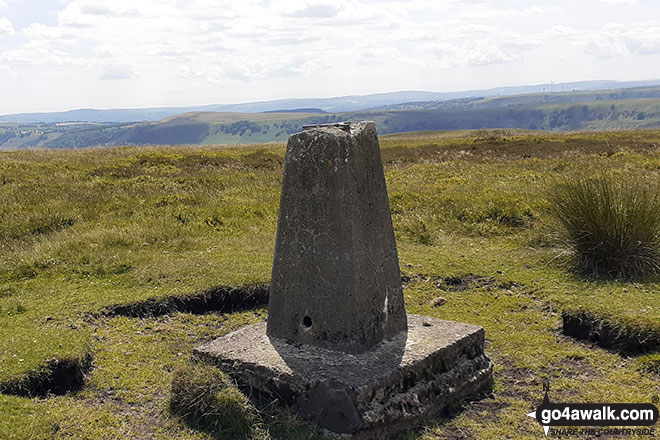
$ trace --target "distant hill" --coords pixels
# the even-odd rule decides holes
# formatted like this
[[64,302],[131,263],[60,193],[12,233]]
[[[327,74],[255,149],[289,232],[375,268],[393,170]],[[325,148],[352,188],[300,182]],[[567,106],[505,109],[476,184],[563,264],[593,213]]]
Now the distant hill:
[[265,111],[262,113],[327,113],[327,112],[321,109],[309,108],[303,108],[299,109],[288,109],[281,110],[283,109]]
[[258,113],[263,112],[287,112],[295,109],[310,110],[309,113],[315,113],[319,110],[329,113],[351,112],[374,108],[383,108],[403,103],[420,102],[424,101],[441,102],[469,98],[485,98],[509,95],[550,93],[551,90],[555,92],[588,91],[639,87],[660,86],[660,80],[622,82],[612,81],[586,81],[555,84],[544,84],[493,88],[485,90],[475,90],[455,92],[402,91],[396,92],[326,98],[283,99],[276,100],[224,105],[212,105],[189,107],[170,107],[127,109],[80,109],[63,112],[39,113],[29,113],[0,115],[0,122],[11,122],[27,124],[40,123],[79,122],[117,123],[157,121],[179,114],[193,111],[212,112]]
[[188,112],[165,118],[157,122],[103,123],[42,123],[34,124],[8,123],[0,124],[0,150],[39,148],[78,148],[119,145],[230,144],[260,143],[286,140],[290,134],[300,131],[303,125],[344,121],[374,120],[380,134],[428,130],[454,130],[496,128],[511,128],[560,131],[579,130],[638,129],[660,127],[660,87],[638,87],[638,88],[575,92],[518,95],[501,97],[482,97],[437,101],[408,102],[387,107],[353,112],[317,113],[296,111],[290,112],[237,113],[229,112]]
[[572,91],[521,94],[509,96],[487,97],[476,97],[442,101],[431,101],[409,102],[377,107],[370,110],[396,110],[443,109],[462,110],[520,106],[537,106],[557,104],[572,104],[582,102],[597,102],[615,100],[640,99],[660,99],[660,87],[656,86],[641,87],[623,88],[584,91],[570,90]]

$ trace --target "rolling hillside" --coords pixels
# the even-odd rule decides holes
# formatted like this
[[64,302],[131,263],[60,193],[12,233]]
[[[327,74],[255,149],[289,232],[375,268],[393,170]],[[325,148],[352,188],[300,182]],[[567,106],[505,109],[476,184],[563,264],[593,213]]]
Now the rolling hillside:
[[483,96],[445,101],[426,101],[408,102],[375,108],[371,110],[380,110],[447,109],[460,110],[494,108],[516,106],[539,106],[555,104],[569,104],[638,99],[660,99],[660,87],[644,87],[609,89],[590,91],[571,90],[549,93],[533,93],[492,97]]
[[505,97],[460,99],[449,101],[412,102],[384,108],[354,112],[327,113],[281,112],[250,113],[212,112],[188,112],[153,122],[111,124],[89,123],[29,124],[10,123],[0,124],[0,150],[15,150],[35,148],[84,148],[96,146],[193,144],[198,145],[259,143],[285,141],[289,135],[299,131],[304,124],[334,122],[348,120],[374,120],[381,134],[428,130],[456,130],[496,128],[561,131],[588,130],[641,129],[660,127],[660,86],[587,92],[518,95]]
[[[401,103],[438,102],[467,99],[478,99],[525,94],[541,94],[552,89],[550,84],[499,87],[482,90],[473,90],[454,92],[403,91],[360,95],[320,98],[284,99],[233,104],[206,105],[191,107],[168,107],[121,109],[79,109],[61,112],[24,113],[18,114],[0,115],[0,122],[12,122],[22,124],[33,124],[74,122],[121,123],[155,121],[188,112],[218,112],[251,113],[290,111],[296,109],[314,109],[326,112],[350,112],[379,107],[384,109]],[[610,90],[660,86],[660,79],[641,81],[583,81],[557,84],[553,85],[555,91],[563,90],[581,92]]]

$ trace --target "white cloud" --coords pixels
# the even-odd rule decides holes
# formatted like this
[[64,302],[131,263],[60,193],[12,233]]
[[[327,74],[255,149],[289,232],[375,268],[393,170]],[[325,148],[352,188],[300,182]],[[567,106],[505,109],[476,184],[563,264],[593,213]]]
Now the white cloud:
[[628,29],[622,33],[623,39],[628,49],[631,53],[648,54],[660,53],[660,26],[654,25],[646,26],[638,25]]
[[554,25],[544,32],[545,35],[549,37],[562,37],[573,36],[578,32],[576,30],[570,27],[563,25]]
[[93,53],[94,57],[99,58],[106,58],[119,57],[121,54],[121,52],[111,44],[102,43],[93,48]]
[[327,3],[306,4],[301,8],[285,14],[291,17],[310,18],[327,18],[334,17],[343,9],[338,4],[329,2]]
[[22,33],[31,40],[25,46],[36,46],[61,48],[62,46],[73,45],[77,44],[78,40],[77,34],[70,29],[54,26],[49,26],[37,23],[33,23],[22,30]]
[[6,50],[0,54],[0,61],[7,63],[27,65],[28,66],[49,66],[80,65],[85,64],[83,60],[73,57],[68,53],[64,51],[34,45],[25,47],[18,49]]
[[[81,100],[90,100],[88,105],[127,106],[165,105],[239,101],[302,96],[344,94],[403,89],[453,90],[520,83],[537,83],[552,78],[581,79],[608,77],[610,71],[597,69],[614,65],[632,78],[660,76],[660,59],[652,57],[660,53],[660,23],[640,21],[660,15],[658,2],[639,2],[635,8],[618,8],[615,13],[603,4],[626,5],[635,0],[600,0],[585,2],[531,0],[527,2],[499,2],[492,0],[231,0],[60,0],[49,2],[59,11],[55,24],[36,14],[27,18],[29,24],[17,15],[16,0],[0,0],[5,6],[1,14],[14,20],[0,19],[0,34],[18,33],[17,38],[0,38],[0,63],[28,78],[50,78],[52,90],[94,90],[99,78],[124,80],[104,82],[99,93],[80,92]],[[650,66],[648,70],[630,67],[631,59]],[[177,102],[162,102],[174,96],[184,97]]]
[[335,16],[340,11],[344,8],[344,2],[340,0],[335,2],[328,0],[271,0],[271,6],[274,12],[282,16],[305,18],[326,18]]
[[533,16],[539,16],[551,13],[562,12],[563,10],[556,6],[543,7],[537,6],[533,6],[525,8],[517,8],[507,9],[494,7],[493,2],[485,2],[485,4],[480,4],[479,2],[469,3],[461,7],[456,13],[456,17],[463,20],[499,20],[515,18],[521,18]]
[[435,55],[435,62],[425,64],[427,69],[443,69],[508,63],[523,60],[528,52],[538,47],[541,43],[541,37],[534,35],[527,35],[507,30],[503,30],[491,25],[462,25],[453,27],[438,35],[434,41],[421,45],[420,54],[430,53]]
[[612,6],[634,6],[638,4],[637,0],[600,0],[602,4],[603,3]]
[[9,67],[4,65],[0,65],[0,78],[4,81],[13,81],[17,80],[19,76],[18,75],[14,70]]
[[135,7],[135,4],[123,4],[114,2],[110,4],[110,3],[87,2],[79,5],[79,12],[84,15],[96,15],[108,17],[133,17],[140,16],[141,12]]
[[132,67],[127,65],[118,65],[114,66],[110,66],[106,67],[99,77],[99,79],[104,80],[121,80],[130,79],[135,77],[135,73]]
[[595,56],[600,59],[604,59],[622,57],[628,55],[629,51],[624,42],[619,34],[604,32],[600,32],[596,33],[590,34],[579,40],[576,40],[573,44],[582,50],[584,53]]
[[612,24],[606,25],[602,31],[594,32],[590,33],[586,32],[579,35],[575,39],[573,44],[587,53],[602,59],[622,57],[636,54],[645,55],[660,53],[660,24],[648,23],[635,23],[628,27],[617,24]]
[[404,57],[402,53],[397,49],[389,46],[383,47],[371,47],[361,48],[356,54],[358,64],[367,66],[380,65],[390,65],[394,62],[402,60]]
[[[293,79],[325,74],[333,63],[332,56],[340,58],[339,69],[350,69],[350,64],[364,66],[383,65],[396,66],[402,62],[417,64],[416,57],[429,58],[417,48],[408,51],[403,45],[415,39],[436,43],[443,41],[455,49],[431,62],[436,66],[448,66],[502,63],[522,59],[531,46],[528,39],[511,32],[503,32],[490,21],[456,19],[445,11],[446,7],[496,11],[493,2],[443,1],[412,0],[411,4],[398,0],[366,4],[356,0],[272,0],[269,8],[259,0],[236,2],[225,0],[118,0],[108,3],[91,0],[69,0],[59,14],[57,27],[35,23],[22,31],[31,41],[23,48],[54,48],[68,52],[68,59],[94,66],[103,78],[134,78],[133,72],[116,66],[132,66],[141,72],[170,71],[173,75],[219,82],[223,79],[248,82],[276,77]],[[521,11],[506,11],[505,14],[539,14],[544,10],[533,6]],[[425,12],[422,22],[416,21],[410,11],[416,8]],[[78,52],[75,46],[89,47],[86,54]]]
[[192,66],[182,66],[177,68],[175,72],[177,76],[187,79],[191,79],[202,78],[206,75],[206,72],[201,71],[197,69]]
[[278,36],[269,39],[269,44],[276,45],[282,45],[293,46],[297,45],[322,41],[321,37],[317,35],[300,35],[294,32],[290,34],[285,34]]
[[474,66],[508,63],[518,61],[524,59],[525,48],[518,47],[516,42],[507,43],[506,41],[500,41],[485,38],[466,41],[458,44],[454,42],[445,42],[433,43],[427,46],[430,51],[435,54],[435,61],[423,63],[427,69],[445,69]]
[[294,77],[301,78],[312,77],[322,71],[330,68],[334,65],[332,60],[341,55],[335,51],[323,54],[312,54],[313,56],[308,56],[299,54],[289,55],[281,54],[277,56],[264,57],[259,59],[243,56],[233,58],[230,63],[225,63],[221,68],[228,78],[240,81],[252,81],[273,78],[281,78]]
[[7,35],[13,35],[15,32],[12,23],[8,18],[4,17],[0,17],[0,36]]
[[471,65],[484,65],[491,64],[506,63],[520,60],[523,56],[521,51],[513,50],[500,43],[487,40],[481,40],[468,43],[462,49],[465,59],[466,64]]

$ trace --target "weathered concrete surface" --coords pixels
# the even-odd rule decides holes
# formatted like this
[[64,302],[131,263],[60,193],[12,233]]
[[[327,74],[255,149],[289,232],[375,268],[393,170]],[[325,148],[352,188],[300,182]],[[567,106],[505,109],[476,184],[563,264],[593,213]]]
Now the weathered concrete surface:
[[218,365],[238,382],[277,400],[282,404],[290,407],[304,418],[314,421],[334,433],[356,434],[360,438],[383,438],[426,417],[441,413],[455,400],[476,395],[490,388],[492,379],[492,363],[484,353],[484,332],[481,327],[415,315],[408,315],[408,331],[381,342],[368,351],[353,354],[267,337],[265,322],[243,328],[195,349],[194,356]]
[[290,137],[287,148],[279,215],[269,305],[268,335],[301,343],[354,353],[366,350],[386,338],[391,338],[406,329],[406,319],[396,246],[375,124],[371,121],[337,126],[313,127]]

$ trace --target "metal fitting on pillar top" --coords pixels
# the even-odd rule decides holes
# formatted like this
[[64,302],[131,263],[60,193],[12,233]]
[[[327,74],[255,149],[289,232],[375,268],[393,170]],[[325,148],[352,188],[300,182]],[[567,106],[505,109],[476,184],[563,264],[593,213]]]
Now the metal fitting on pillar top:
[[328,123],[316,124],[307,124],[302,126],[302,131],[318,128],[323,128],[334,127],[350,133],[351,125],[351,121],[345,121],[343,122]]

